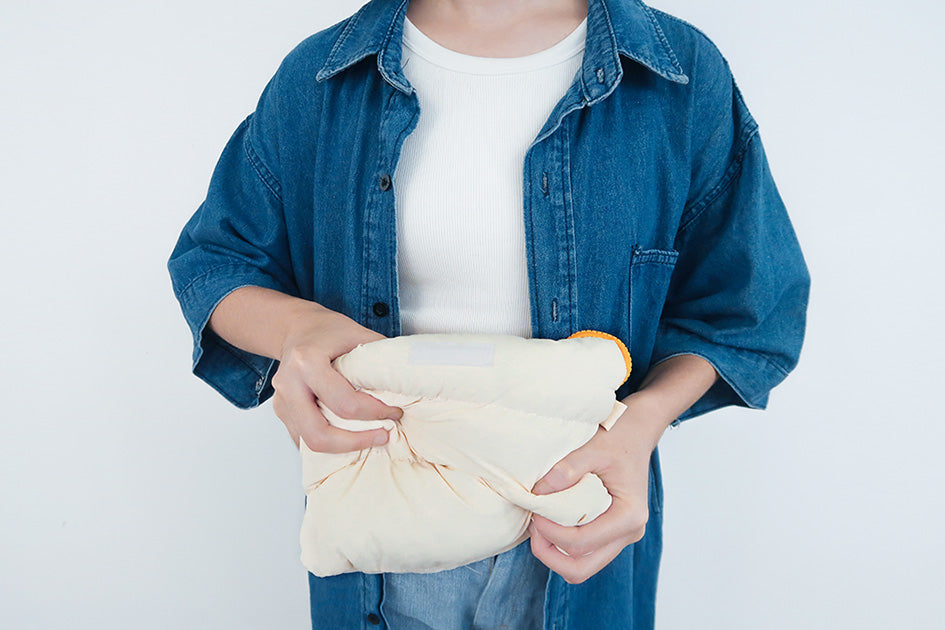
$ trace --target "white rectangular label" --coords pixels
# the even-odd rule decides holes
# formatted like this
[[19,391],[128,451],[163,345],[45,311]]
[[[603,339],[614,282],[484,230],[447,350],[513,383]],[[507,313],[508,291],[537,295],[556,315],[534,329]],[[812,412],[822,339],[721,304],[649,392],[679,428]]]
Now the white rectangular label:
[[469,343],[447,342],[413,341],[410,345],[408,355],[408,364],[421,365],[451,365],[474,366],[492,366],[494,361],[494,344],[488,343]]

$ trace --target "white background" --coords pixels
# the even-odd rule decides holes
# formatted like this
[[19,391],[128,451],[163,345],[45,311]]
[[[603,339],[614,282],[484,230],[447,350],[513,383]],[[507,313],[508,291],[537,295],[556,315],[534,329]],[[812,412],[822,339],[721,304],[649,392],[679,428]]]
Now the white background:
[[[304,628],[308,625],[307,576],[298,559],[298,533],[303,507],[297,452],[270,407],[240,412],[190,373],[191,338],[172,293],[165,265],[181,227],[203,198],[218,154],[286,53],[302,39],[356,11],[360,2],[159,1],[5,2],[0,10],[0,201],[3,221],[2,431],[0,442],[0,626],[7,628]],[[664,436],[665,538],[657,623],[662,629],[942,628],[945,517],[942,395],[943,229],[943,7],[931,0],[792,2],[661,0],[656,6],[698,25],[725,53],[760,129],[776,181],[795,223],[813,278],[807,338],[799,367],[771,396],[768,411],[723,410],[688,421]]]

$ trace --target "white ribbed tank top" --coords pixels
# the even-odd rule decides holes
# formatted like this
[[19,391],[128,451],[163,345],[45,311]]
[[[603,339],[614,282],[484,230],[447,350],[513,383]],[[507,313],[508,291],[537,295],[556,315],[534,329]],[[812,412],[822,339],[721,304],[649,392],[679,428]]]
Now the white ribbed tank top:
[[475,57],[445,48],[421,32],[408,18],[404,22],[402,70],[417,92],[421,112],[417,126],[405,140],[393,178],[396,210],[397,268],[402,334],[469,332],[501,333],[532,337],[523,216],[523,165],[525,152],[576,75],[583,56],[587,19],[554,46],[530,55],[508,58]]

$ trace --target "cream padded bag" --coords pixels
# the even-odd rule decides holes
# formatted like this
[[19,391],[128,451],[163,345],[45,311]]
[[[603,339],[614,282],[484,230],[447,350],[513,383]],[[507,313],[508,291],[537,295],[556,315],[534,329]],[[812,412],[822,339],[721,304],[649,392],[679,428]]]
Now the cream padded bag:
[[388,338],[364,344],[335,359],[332,366],[358,389],[405,411],[400,421],[343,419],[319,402],[319,407],[331,424],[349,430],[387,429],[391,435],[385,445],[348,453],[316,453],[301,441],[303,484],[307,499],[300,537],[303,566],[319,577],[349,572],[431,572],[454,568],[510,549],[526,539],[532,511],[568,527],[589,522],[608,509],[612,499],[597,476],[589,473],[569,489],[546,495],[534,495],[529,490],[559,460],[588,441],[602,424],[608,430],[625,409],[614,394],[630,373],[630,355],[620,339],[599,331],[582,331],[560,341],[487,334],[420,334]]

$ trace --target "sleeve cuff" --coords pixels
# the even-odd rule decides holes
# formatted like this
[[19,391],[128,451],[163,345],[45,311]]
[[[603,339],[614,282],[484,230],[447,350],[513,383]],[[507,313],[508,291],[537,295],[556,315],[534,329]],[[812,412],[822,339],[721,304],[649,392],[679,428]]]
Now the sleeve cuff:
[[661,325],[652,356],[651,368],[672,357],[684,354],[697,355],[708,361],[719,374],[718,380],[703,396],[671,423],[675,426],[683,421],[723,407],[734,406],[762,410],[767,406],[770,390],[786,378],[788,372],[773,363],[758,353],[710,342],[691,333]]
[[245,286],[260,286],[286,292],[272,277],[251,266],[238,264],[225,264],[211,269],[189,283],[180,293],[179,301],[193,336],[192,372],[238,408],[247,409],[258,406],[273,394],[271,379],[278,365],[277,360],[243,350],[231,344],[215,333],[208,325],[213,310],[232,291]]

